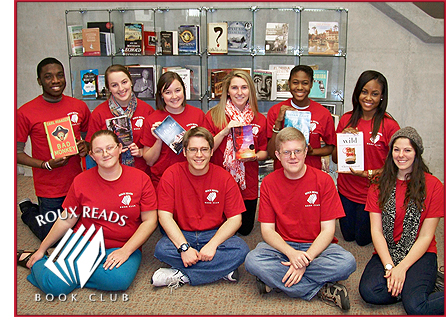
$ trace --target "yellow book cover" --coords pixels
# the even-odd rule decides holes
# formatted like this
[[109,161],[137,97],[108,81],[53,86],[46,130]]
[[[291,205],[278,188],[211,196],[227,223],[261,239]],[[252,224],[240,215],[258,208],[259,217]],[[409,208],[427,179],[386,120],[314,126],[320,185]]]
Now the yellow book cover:
[[77,154],[78,150],[74,133],[71,122],[69,117],[62,118],[50,121],[44,122],[44,125],[47,137],[52,158],[54,159]]

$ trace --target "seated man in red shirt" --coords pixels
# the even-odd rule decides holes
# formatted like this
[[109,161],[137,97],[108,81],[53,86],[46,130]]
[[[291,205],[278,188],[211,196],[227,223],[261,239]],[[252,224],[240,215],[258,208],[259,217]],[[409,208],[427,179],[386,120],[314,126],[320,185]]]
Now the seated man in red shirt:
[[166,169],[158,185],[157,190],[159,202],[158,208],[159,222],[166,234],[160,239],[155,248],[155,257],[161,261],[168,264],[173,268],[160,268],[153,274],[152,281],[153,286],[178,286],[188,283],[192,285],[199,285],[214,282],[222,278],[232,281],[238,281],[238,268],[244,261],[249,249],[246,243],[234,234],[241,225],[241,215],[245,210],[244,202],[236,182],[226,170],[219,166],[210,163],[214,145],[213,136],[209,131],[201,127],[196,127],[186,132],[183,141],[183,153],[188,161],[175,164]]
[[345,214],[332,178],[320,170],[304,164],[308,148],[303,134],[295,128],[289,127],[281,130],[276,139],[276,155],[283,167],[265,177],[261,185],[258,219],[261,223],[261,231],[264,242],[259,243],[256,248],[247,255],[245,265],[246,270],[257,277],[257,286],[261,294],[267,293],[273,289],[278,289],[290,296],[310,300],[316,295],[326,303],[348,310],[350,306],[347,289],[336,281],[347,279],[356,269],[356,262],[352,254],[336,244],[335,231],[335,220]]

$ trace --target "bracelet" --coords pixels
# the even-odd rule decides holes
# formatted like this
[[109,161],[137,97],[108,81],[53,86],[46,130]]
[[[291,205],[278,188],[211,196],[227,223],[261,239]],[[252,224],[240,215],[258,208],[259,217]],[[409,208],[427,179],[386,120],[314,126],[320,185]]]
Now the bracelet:
[[373,177],[373,170],[368,170],[368,180],[371,181]]
[[53,170],[50,165],[48,160],[47,162],[46,160],[45,164],[45,168],[49,171],[52,171]]
[[281,130],[280,128],[279,130],[275,128],[275,127],[274,125],[272,129],[273,133],[277,133],[276,134],[280,132]]

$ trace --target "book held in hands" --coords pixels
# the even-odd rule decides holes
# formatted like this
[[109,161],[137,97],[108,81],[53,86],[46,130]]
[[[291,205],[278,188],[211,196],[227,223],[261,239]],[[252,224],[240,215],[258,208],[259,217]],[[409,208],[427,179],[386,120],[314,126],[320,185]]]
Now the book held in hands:
[[158,127],[154,129],[154,133],[168,146],[170,147],[175,154],[179,154],[183,148],[182,143],[184,135],[186,131],[184,128],[169,115],[161,122],[161,123]]
[[71,122],[70,117],[63,117],[55,120],[43,122],[49,146],[52,159],[61,158],[67,156],[78,154],[78,150],[74,133]]
[[106,120],[106,125],[107,129],[113,132],[117,135],[119,142],[122,144],[123,148],[128,148],[133,142],[133,136],[130,118],[126,115],[121,115],[123,116],[114,117]]
[[253,139],[252,126],[250,125],[246,125],[244,126],[236,127],[232,127],[231,130],[233,141],[235,156],[237,160],[244,160],[254,158],[256,154],[255,152],[254,137]]
[[338,168],[338,172],[351,173],[350,168],[357,170],[364,171],[364,146],[363,135],[362,131],[357,133],[337,133],[337,148]]
[[291,110],[287,110],[285,113],[284,127],[293,127],[301,131],[304,136],[308,145],[309,142],[311,118],[311,112],[307,111]]

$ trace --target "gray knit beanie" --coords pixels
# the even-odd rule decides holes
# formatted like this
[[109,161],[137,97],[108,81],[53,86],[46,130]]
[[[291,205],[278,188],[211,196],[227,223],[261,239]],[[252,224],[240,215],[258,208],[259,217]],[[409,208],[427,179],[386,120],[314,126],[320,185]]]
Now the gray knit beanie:
[[411,140],[419,147],[421,154],[424,152],[423,142],[421,137],[413,127],[407,127],[403,128],[394,133],[390,141],[389,146],[393,146],[392,145],[395,139],[403,137],[408,138]]

